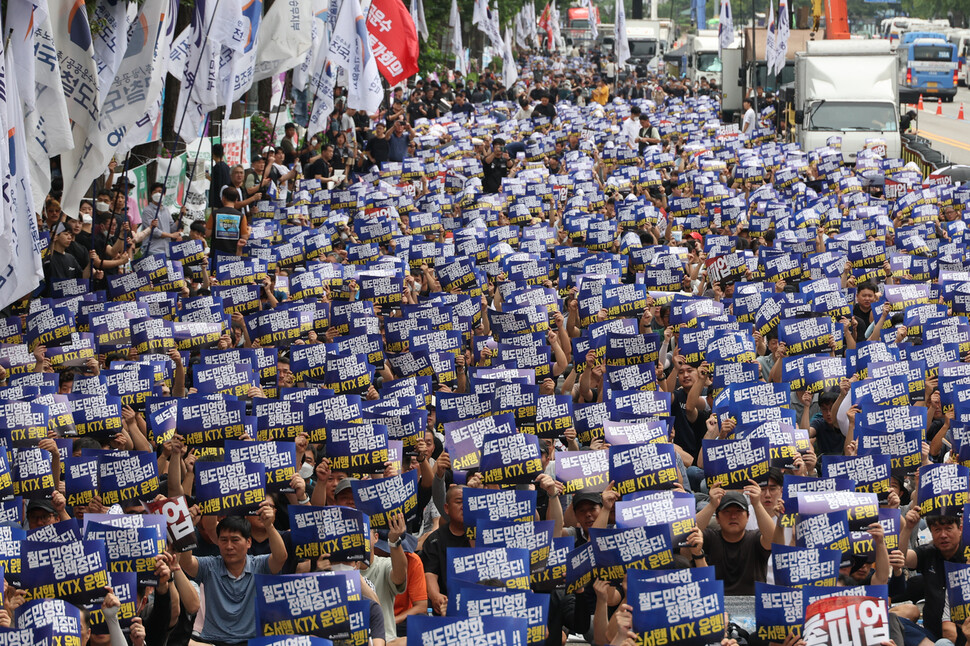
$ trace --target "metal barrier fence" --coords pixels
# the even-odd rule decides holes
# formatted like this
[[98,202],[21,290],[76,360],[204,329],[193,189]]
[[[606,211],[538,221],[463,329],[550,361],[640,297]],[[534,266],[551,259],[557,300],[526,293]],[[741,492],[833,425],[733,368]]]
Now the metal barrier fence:
[[917,135],[902,134],[902,156],[905,162],[914,162],[925,176],[936,170],[949,164],[947,157],[942,153],[931,148],[930,141]]

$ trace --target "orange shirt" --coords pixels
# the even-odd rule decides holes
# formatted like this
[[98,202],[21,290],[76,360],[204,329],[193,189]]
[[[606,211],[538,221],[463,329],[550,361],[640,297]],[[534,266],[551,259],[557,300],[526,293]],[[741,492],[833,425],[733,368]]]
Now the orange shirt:
[[394,614],[399,615],[411,608],[418,602],[428,600],[424,568],[420,557],[412,553],[406,553],[408,563],[407,578],[407,587],[406,591],[396,596],[394,606]]

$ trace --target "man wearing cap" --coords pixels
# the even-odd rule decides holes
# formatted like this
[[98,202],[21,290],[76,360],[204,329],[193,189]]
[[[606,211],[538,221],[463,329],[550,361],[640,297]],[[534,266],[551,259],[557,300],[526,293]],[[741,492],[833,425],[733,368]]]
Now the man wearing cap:
[[563,536],[573,535],[575,539],[575,546],[579,547],[589,541],[589,530],[594,524],[603,509],[602,493],[585,490],[581,490],[573,496],[571,504],[572,515],[576,525],[563,530]]
[[[711,488],[709,503],[697,513],[697,526],[702,530],[707,563],[715,567],[715,576],[724,582],[724,595],[754,595],[756,581],[765,582],[775,524],[762,501],[761,487],[750,479],[742,491],[726,491],[720,487]],[[758,530],[747,530],[749,499],[756,515]],[[715,516],[720,529],[707,527]]]
[[55,225],[50,244],[50,250],[48,256],[43,263],[43,268],[46,282],[49,290],[52,283],[61,280],[86,278],[85,271],[78,263],[77,259],[66,251],[74,241],[74,234],[65,222]]
[[53,494],[52,500],[42,499],[33,499],[28,503],[25,515],[27,523],[27,529],[32,530],[51,525],[63,520],[69,520],[70,516],[65,512],[65,498],[60,492],[55,490]]

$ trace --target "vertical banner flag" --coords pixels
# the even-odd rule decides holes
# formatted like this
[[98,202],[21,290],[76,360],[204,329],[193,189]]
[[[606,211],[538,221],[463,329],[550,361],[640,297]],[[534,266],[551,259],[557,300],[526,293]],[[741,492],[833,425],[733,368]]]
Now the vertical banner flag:
[[262,80],[298,67],[305,60],[313,42],[313,30],[316,22],[311,14],[311,0],[292,0],[288,2],[274,3],[263,19],[256,47],[256,61],[253,77],[254,81]]
[[777,20],[778,22],[775,39],[775,75],[781,74],[784,68],[787,56],[788,42],[790,35],[790,18],[787,0],[779,0],[778,15]]
[[361,109],[369,114],[377,112],[384,97],[377,62],[370,45],[364,17],[358,0],[343,0],[331,38],[328,64],[342,68],[346,71],[348,79],[346,91],[348,108]]
[[624,0],[616,0],[615,9],[614,35],[616,60],[618,66],[623,67],[630,56],[630,51],[626,28]]
[[457,0],[452,0],[449,22],[449,26],[452,33],[452,41],[451,43],[453,52],[456,58],[455,63],[455,69],[464,75],[467,74],[467,68],[465,64],[465,60],[461,29],[461,23]]
[[422,40],[427,40],[429,35],[428,27],[427,27],[422,0],[411,0],[410,7],[410,14],[416,29]]
[[766,33],[766,67],[770,75],[775,66],[776,48],[776,26],[774,12],[774,0],[769,0],[769,10]]
[[722,50],[730,47],[733,43],[735,38],[732,11],[730,0],[721,0],[721,4],[719,18],[719,46]]
[[418,38],[414,21],[400,0],[373,0],[367,15],[367,37],[379,70],[390,85],[395,85],[418,72]]
[[100,27],[93,35],[94,39],[94,56],[98,74],[99,92],[99,99],[103,105],[105,95],[112,84],[121,62],[126,52],[129,41],[128,34],[127,3],[121,0],[99,0],[96,6],[93,17],[94,23]]

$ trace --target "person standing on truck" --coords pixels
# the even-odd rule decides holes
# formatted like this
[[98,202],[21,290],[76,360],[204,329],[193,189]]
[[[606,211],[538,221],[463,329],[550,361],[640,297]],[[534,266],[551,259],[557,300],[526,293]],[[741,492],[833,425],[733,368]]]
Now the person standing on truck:
[[752,101],[749,97],[743,100],[744,113],[742,121],[741,134],[749,134],[754,129],[757,119],[756,114],[752,106]]

